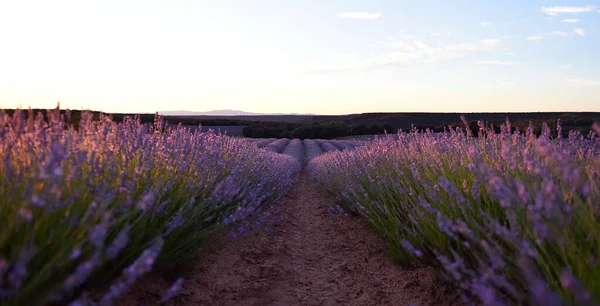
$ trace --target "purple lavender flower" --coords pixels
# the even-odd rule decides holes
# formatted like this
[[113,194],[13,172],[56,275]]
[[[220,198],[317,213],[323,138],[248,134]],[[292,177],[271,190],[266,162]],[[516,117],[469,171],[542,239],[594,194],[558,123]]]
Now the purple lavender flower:
[[116,258],[123,248],[127,245],[129,236],[129,232],[131,228],[131,226],[130,225],[126,225],[119,233],[115,238],[111,244],[106,251],[106,255],[109,260]]
[[173,297],[180,290],[183,285],[184,279],[182,278],[178,278],[170,287],[161,298],[160,303],[165,303]]
[[592,294],[588,289],[584,287],[582,283],[576,278],[571,269],[566,268],[561,271],[560,275],[560,279],[562,286],[566,289],[572,294],[573,294],[574,300],[578,305],[583,305],[592,302]]
[[181,208],[171,219],[167,224],[167,229],[165,233],[165,235],[167,235],[172,232],[172,231],[185,224],[186,220],[187,219],[183,217],[183,211]]
[[75,271],[66,278],[63,284],[63,290],[69,293],[84,283],[94,270],[101,262],[101,257],[98,251],[93,254],[91,258],[85,261],[78,266]]
[[156,260],[164,243],[163,238],[157,238],[154,242],[150,248],[146,249],[134,263],[124,270],[124,274],[126,281],[128,285],[132,285],[139,277],[150,271]]
[[415,248],[414,247],[410,241],[406,240],[402,240],[400,243],[405,250],[409,253],[415,256],[420,258],[423,255],[421,251]]

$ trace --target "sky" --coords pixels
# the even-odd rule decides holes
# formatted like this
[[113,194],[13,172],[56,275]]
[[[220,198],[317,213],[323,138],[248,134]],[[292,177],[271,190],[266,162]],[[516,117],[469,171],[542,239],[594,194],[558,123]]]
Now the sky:
[[600,111],[600,1],[502,0],[423,0],[419,1],[389,0],[210,0],[130,1],[0,0],[0,108],[52,108],[60,102],[61,108],[101,110],[107,112],[152,112],[174,110],[202,111],[229,109],[265,113],[295,113],[340,114],[371,112],[503,112],[542,111]]

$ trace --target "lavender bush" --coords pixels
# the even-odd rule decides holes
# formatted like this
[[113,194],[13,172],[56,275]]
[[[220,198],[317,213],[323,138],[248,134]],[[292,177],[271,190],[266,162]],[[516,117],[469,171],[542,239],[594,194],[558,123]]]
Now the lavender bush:
[[600,301],[600,222],[600,127],[595,125],[595,132],[588,135],[570,133],[568,139],[551,139],[549,127],[545,126],[541,136],[536,137],[531,127],[524,133],[512,131],[508,120],[499,135],[480,122],[479,138],[461,129],[442,134],[412,132],[399,132],[396,139],[390,137],[377,139],[372,144],[349,151],[326,154],[311,161],[308,168],[312,178],[338,200],[345,210],[364,216],[389,243],[390,256],[402,263],[412,256],[437,268],[444,278],[462,290],[464,299],[488,305],[597,305]]
[[40,113],[17,111],[11,116],[0,110],[0,305],[33,305],[53,303],[79,305],[108,305],[151,268],[164,269],[196,255],[209,235],[227,227],[243,227],[245,220],[259,220],[264,208],[286,192],[297,176],[294,158],[261,150],[244,141],[213,133],[191,132],[185,128],[167,129],[159,116],[153,126],[140,124],[138,119],[128,118],[118,125],[105,116],[94,122],[91,113],[83,113],[77,129],[67,125],[69,112],[62,116],[56,108],[47,112],[47,119]]

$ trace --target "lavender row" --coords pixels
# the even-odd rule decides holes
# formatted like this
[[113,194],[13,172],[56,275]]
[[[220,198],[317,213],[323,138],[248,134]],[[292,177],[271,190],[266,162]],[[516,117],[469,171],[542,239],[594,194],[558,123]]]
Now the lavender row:
[[303,144],[301,140],[297,139],[292,139],[285,148],[282,152],[282,154],[292,156],[296,162],[297,167],[295,168],[298,172],[301,170],[303,166],[304,150]]
[[337,150],[350,150],[354,149],[354,146],[353,146],[349,143],[345,141],[336,140],[332,140],[331,143],[339,149]]
[[508,121],[499,135],[480,122],[480,131],[485,137],[472,138],[469,131],[457,130],[444,134],[399,133],[396,138],[383,138],[356,150],[324,155],[311,161],[308,168],[312,178],[335,198],[345,210],[363,216],[388,240],[391,254],[396,261],[405,262],[411,258],[420,260],[438,269],[444,278],[455,285],[463,294],[465,301],[488,305],[596,305],[600,300],[600,203],[600,126],[595,126],[596,134],[584,135],[572,132],[567,139],[550,139],[550,130],[545,126],[542,136],[536,138],[531,127],[524,133],[512,132]]
[[[210,234],[227,228],[240,232],[251,226],[258,226],[266,209],[287,191],[297,178],[297,167],[295,158],[262,150],[245,141],[213,133],[191,132],[185,128],[167,129],[159,116],[153,126],[140,124],[138,120],[129,118],[119,125],[105,116],[94,122],[91,113],[82,113],[77,129],[67,125],[70,115],[68,111],[62,116],[57,109],[48,111],[47,121],[42,115],[17,111],[11,116],[0,110],[0,213],[2,228],[0,232],[0,304],[17,305],[33,305],[53,303],[79,305],[109,305],[151,269],[166,269],[182,261],[196,256]],[[182,285],[180,279],[173,288]]]
[[278,139],[268,144],[265,148],[267,150],[277,153],[281,153],[288,144],[290,141],[290,139],[284,138],[280,139]]
[[317,141],[309,139],[308,139],[303,140],[303,141],[306,152],[306,158],[307,162],[309,162],[323,153]]
[[261,139],[257,141],[254,142],[254,143],[257,147],[262,148],[275,141],[276,141],[276,138],[268,138],[264,139]]
[[332,152],[339,151],[337,147],[329,141],[323,141],[320,145],[324,152]]

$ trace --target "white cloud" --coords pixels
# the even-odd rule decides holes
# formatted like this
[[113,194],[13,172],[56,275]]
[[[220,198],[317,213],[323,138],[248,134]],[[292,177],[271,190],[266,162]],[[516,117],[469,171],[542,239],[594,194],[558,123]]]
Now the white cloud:
[[339,13],[338,16],[339,18],[348,19],[366,19],[370,20],[377,19],[381,16],[381,13],[377,12],[378,13],[360,12],[345,12],[343,13]]
[[536,41],[536,40],[540,40],[544,39],[544,37],[539,35],[534,35],[536,36],[531,36],[527,38],[527,40]]
[[568,36],[568,33],[567,32],[559,31],[555,31],[547,33],[541,34],[540,34],[528,37],[527,36],[527,40],[535,41],[545,39],[543,38],[552,37],[563,37]]
[[567,79],[567,82],[574,86],[583,87],[591,87],[600,86],[600,81],[591,80],[579,79]]
[[475,63],[482,65],[498,65],[503,66],[514,65],[518,64],[517,62],[498,60],[479,60]]
[[560,13],[577,13],[590,12],[595,11],[597,7],[593,5],[585,5],[587,6],[575,7],[565,6],[543,7],[540,8],[543,13],[554,16]]
[[561,21],[564,23],[575,23],[579,22],[579,19],[565,19]]
[[483,26],[488,26],[492,24],[489,22],[481,22],[480,25]]
[[580,28],[576,28],[575,30],[574,28],[574,32],[578,35],[583,36],[585,36],[585,30]]
[[309,73],[316,74],[326,74],[353,71],[361,71],[403,66],[414,63],[434,63],[434,62],[451,60],[464,57],[476,53],[483,53],[503,50],[505,47],[503,41],[499,39],[486,39],[474,42],[468,42],[450,45],[433,43],[425,40],[417,40],[404,38],[400,37],[393,40],[389,38],[385,41],[381,42],[381,51],[370,56],[337,56],[328,67],[320,67],[316,69],[309,70]]
[[513,52],[507,52],[503,54],[506,54],[504,55],[513,56],[517,54]]
[[561,31],[554,31],[548,34],[551,36],[561,36],[563,37],[568,35],[568,33]]
[[562,66],[558,66],[558,68],[563,69],[569,69],[573,67],[570,65],[560,65]]

